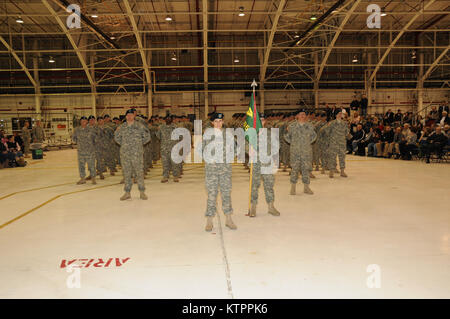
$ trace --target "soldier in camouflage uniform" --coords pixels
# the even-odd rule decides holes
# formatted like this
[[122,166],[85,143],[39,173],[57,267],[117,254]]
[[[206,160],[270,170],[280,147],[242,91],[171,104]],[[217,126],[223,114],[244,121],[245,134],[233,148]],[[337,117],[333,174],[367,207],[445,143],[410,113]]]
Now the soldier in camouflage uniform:
[[288,167],[290,166],[289,159],[289,145],[283,137],[287,132],[287,127],[289,123],[288,120],[289,116],[287,114],[283,116],[283,119],[277,120],[275,120],[275,127],[279,129],[280,143],[280,162],[283,166],[282,172],[286,172]]
[[120,146],[120,156],[124,178],[124,189],[125,193],[119,200],[126,200],[131,198],[130,192],[132,187],[132,176],[136,176],[139,192],[140,190],[140,198],[144,200],[148,199],[145,193],[144,174],[144,145],[150,142],[151,137],[148,131],[140,124],[135,120],[135,116],[133,110],[128,110],[126,113],[126,122],[121,125],[115,133],[115,140]]
[[28,158],[29,157],[31,138],[31,132],[29,129],[29,125],[30,125],[28,121],[26,121],[22,129],[22,138],[24,146],[24,150],[23,151],[24,157]]
[[[215,133],[223,138],[216,138],[215,134],[210,140],[203,140],[202,149],[204,153],[207,146],[209,148],[216,145],[223,150],[223,156],[220,162],[215,161],[214,154],[212,159],[205,158],[205,182],[208,196],[206,213],[207,221],[205,230],[210,232],[213,228],[213,218],[216,213],[217,196],[219,191],[221,192],[222,204],[222,210],[226,217],[225,225],[231,229],[237,229],[231,217],[232,212],[233,212],[231,200],[232,174],[232,163],[226,163],[226,131],[223,127],[223,119],[224,117],[222,113],[214,113],[211,118]],[[206,153],[205,156],[209,156],[211,154]],[[234,138],[231,138],[234,142]]]
[[343,115],[342,110],[337,110],[336,119],[329,123],[329,157],[328,161],[329,177],[332,178],[334,177],[333,173],[337,165],[336,160],[336,155],[339,159],[339,163],[341,171],[340,174],[343,177],[348,177],[344,171],[345,167],[346,141],[347,136],[349,133],[349,127],[347,122],[343,120]]
[[[111,151],[114,141],[114,129],[109,125],[105,125],[103,117],[98,117],[97,120],[98,135],[98,139],[96,145],[101,155],[102,160],[101,162],[102,168],[108,167],[110,171],[111,176],[114,176],[115,165],[114,162],[113,155]],[[104,176],[101,172],[99,175],[101,179],[104,179]]]
[[311,123],[307,122],[305,110],[300,110],[295,117],[297,121],[289,125],[287,129],[287,132],[284,136],[285,140],[290,144],[290,156],[292,169],[290,178],[291,186],[291,195],[296,195],[296,185],[298,178],[299,171],[301,170],[302,176],[302,181],[304,185],[304,193],[313,195],[313,193],[309,187],[310,181],[310,173],[312,170],[312,144],[315,140],[317,136]]
[[152,163],[155,164],[159,158],[159,150],[160,146],[159,144],[159,140],[157,137],[157,133],[159,129],[158,117],[154,117],[154,118],[150,120],[150,130],[152,141],[151,139],[152,159]]
[[[251,206],[249,214],[250,217],[256,217],[256,208],[258,200],[258,192],[262,179],[264,188],[265,198],[269,208],[268,213],[278,217],[280,213],[274,206],[274,186],[275,178],[273,169],[270,167],[272,163],[262,163],[258,155],[257,161],[253,163],[251,193]],[[254,151],[258,152],[261,143],[267,143],[267,155],[274,156],[278,156],[278,150],[272,149],[271,140],[271,128],[267,127],[269,124],[264,113],[260,113],[259,116],[261,120],[262,127],[267,129],[267,138],[266,140],[258,138],[257,143],[258,149]],[[267,172],[262,172],[262,167],[270,170],[272,174],[267,174]],[[262,133],[262,130],[259,131],[259,137]]]
[[[105,168],[103,156],[101,148],[95,147],[94,154],[94,159],[95,163],[96,173],[98,175],[103,179],[104,178],[103,173],[106,169]],[[101,137],[102,132],[101,131],[98,127],[96,123],[96,118],[92,115],[91,114],[88,118],[88,127],[92,130],[95,137],[94,140],[94,145],[101,143],[102,135]],[[90,175],[85,179],[89,180],[93,177]]]
[[329,122],[326,122],[326,112],[323,116],[325,121],[321,128],[319,130],[317,134],[317,140],[316,142],[318,147],[319,157],[319,161],[322,167],[321,172],[323,174],[325,174],[325,170],[328,168],[329,150]]
[[323,167],[323,163],[321,161],[321,152],[320,145],[319,132],[320,130],[326,123],[324,114],[320,113],[321,114],[317,114],[316,120],[314,122],[314,127],[315,131],[318,136],[317,140],[313,143],[313,167],[315,164],[315,170],[319,172],[319,167],[321,163]]
[[107,113],[103,118],[104,118],[104,127],[106,142],[107,147],[105,157],[106,165],[110,170],[111,176],[112,176],[116,175],[113,173],[117,172],[116,168],[115,151],[116,145],[117,145],[114,140],[114,133],[116,129],[116,127],[115,123],[111,121],[110,117]]
[[37,120],[33,128],[32,129],[32,138],[34,143],[43,143],[43,142],[45,139],[45,134],[44,130],[41,125],[41,121]]
[[85,174],[85,167],[86,163],[87,163],[90,174],[92,180],[92,184],[96,184],[95,175],[95,151],[96,147],[95,142],[96,134],[92,127],[87,126],[88,120],[84,115],[80,120],[81,122],[81,126],[77,127],[74,132],[72,136],[72,141],[78,144],[77,155],[78,153],[78,164],[80,179],[77,183],[78,185],[86,183]]
[[179,178],[180,174],[179,170],[179,166],[174,163],[171,156],[171,152],[173,147],[176,143],[176,141],[171,140],[172,131],[177,127],[172,123],[173,119],[172,115],[168,115],[165,120],[167,123],[160,125],[159,129],[157,133],[157,137],[160,141],[161,149],[161,157],[163,169],[163,177],[160,183],[164,183],[168,182],[170,171],[172,171],[173,177],[174,182],[179,182]]
[[[120,165],[120,147],[114,140],[113,155],[114,161],[116,166],[119,165]],[[114,117],[113,120],[113,122],[114,126],[110,126],[114,128],[114,133],[122,124],[122,123],[118,117]],[[116,172],[118,171],[116,170],[115,170]]]

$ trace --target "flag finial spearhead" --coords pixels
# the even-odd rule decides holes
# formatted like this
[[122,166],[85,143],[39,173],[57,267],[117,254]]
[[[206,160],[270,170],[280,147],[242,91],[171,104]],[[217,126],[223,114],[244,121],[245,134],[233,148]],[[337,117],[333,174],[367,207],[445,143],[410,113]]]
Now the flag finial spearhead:
[[251,85],[251,87],[255,88],[257,85],[256,81],[255,80],[254,78],[253,81]]

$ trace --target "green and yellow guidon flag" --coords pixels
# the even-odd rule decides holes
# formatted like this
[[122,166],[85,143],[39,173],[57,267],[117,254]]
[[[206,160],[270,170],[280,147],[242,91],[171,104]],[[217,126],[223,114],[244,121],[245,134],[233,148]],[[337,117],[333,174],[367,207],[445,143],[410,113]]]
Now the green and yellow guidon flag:
[[[243,126],[245,133],[245,137],[254,148],[256,148],[256,137],[258,132],[261,127],[262,129],[262,124],[260,120],[258,112],[256,108],[255,101],[255,92],[253,92],[251,96],[251,102],[250,100],[249,108],[246,114],[246,120],[243,125]],[[256,134],[248,132],[249,128],[254,128],[254,131],[252,129],[251,131],[255,132]]]

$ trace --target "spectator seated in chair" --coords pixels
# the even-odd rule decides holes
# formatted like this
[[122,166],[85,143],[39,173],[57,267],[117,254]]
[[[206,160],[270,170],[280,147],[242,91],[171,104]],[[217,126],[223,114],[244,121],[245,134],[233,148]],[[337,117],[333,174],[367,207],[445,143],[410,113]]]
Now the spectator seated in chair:
[[422,145],[422,151],[425,156],[426,156],[426,163],[430,163],[430,158],[433,153],[437,155],[440,159],[443,155],[444,149],[447,146],[448,142],[448,137],[443,133],[441,127],[436,125],[435,132],[430,135],[427,140],[426,144]]
[[417,149],[417,145],[416,144],[417,140],[417,136],[415,132],[415,128],[411,129],[408,129],[407,133],[403,136],[403,140],[399,143],[399,147],[402,160],[411,160],[412,158],[412,152]]

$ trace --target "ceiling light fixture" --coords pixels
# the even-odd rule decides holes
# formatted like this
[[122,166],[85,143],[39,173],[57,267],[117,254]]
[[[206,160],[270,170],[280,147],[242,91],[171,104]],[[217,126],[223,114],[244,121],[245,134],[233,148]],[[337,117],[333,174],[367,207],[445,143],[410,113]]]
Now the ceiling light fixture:
[[49,63],[55,63],[55,59],[54,61],[53,57],[50,56],[49,61]]
[[385,13],[385,8],[382,8],[381,12],[381,16],[383,17],[387,15],[386,11]]
[[177,59],[175,52],[172,54],[172,55],[171,59],[172,61],[176,61]]
[[92,11],[91,16],[93,18],[98,18],[97,11],[98,10],[94,8]]
[[16,22],[22,24],[24,23],[23,19],[19,16],[17,20],[16,18]]
[[164,19],[167,21],[172,21],[172,18],[169,16],[168,16]]
[[236,58],[235,56],[234,63],[239,63],[240,61],[237,56]]
[[298,33],[295,33],[294,36],[294,38],[299,38],[299,37]]
[[354,63],[358,62],[357,56],[355,54],[352,60],[353,64]]
[[312,15],[310,18],[310,20],[314,21],[318,19],[317,18],[315,15]]
[[239,14],[237,15],[241,17],[245,16],[244,9],[245,8],[241,6],[239,9]]

